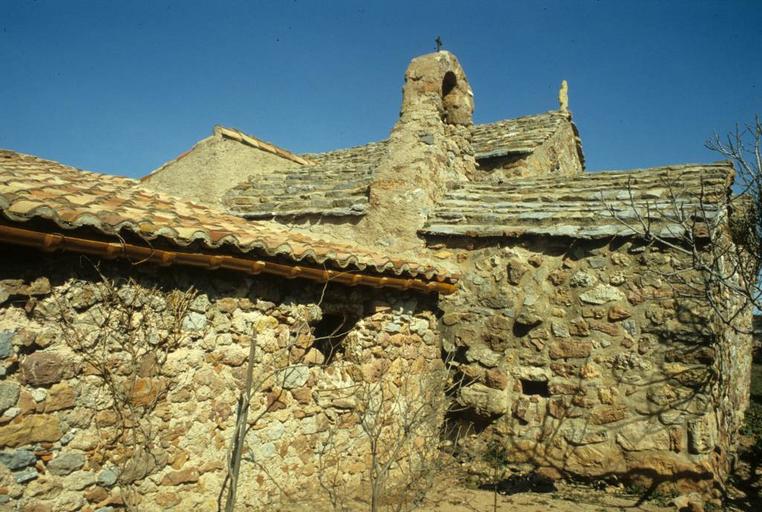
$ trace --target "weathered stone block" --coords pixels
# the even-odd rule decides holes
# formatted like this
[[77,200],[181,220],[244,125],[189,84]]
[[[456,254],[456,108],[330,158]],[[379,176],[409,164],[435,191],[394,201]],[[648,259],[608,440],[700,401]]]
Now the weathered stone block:
[[518,285],[524,275],[529,269],[529,267],[519,260],[514,258],[509,261],[507,266],[508,278],[509,283],[513,285]]
[[563,284],[568,277],[568,272],[563,271],[559,269],[552,271],[548,276],[548,280],[555,286],[559,286]]
[[159,492],[155,498],[155,502],[165,510],[171,509],[177,505],[181,502],[181,498],[176,493],[172,492]]
[[571,407],[571,404],[567,397],[558,397],[549,400],[547,404],[547,410],[549,414],[553,417],[558,419],[562,419],[568,417],[568,414]]
[[717,428],[714,418],[710,415],[705,415],[697,419],[693,420],[688,423],[688,447],[690,452],[695,454],[706,453],[714,449],[717,437]]
[[553,359],[586,358],[590,356],[592,351],[592,343],[588,341],[570,340],[558,340],[551,343],[549,351],[549,356]]
[[488,367],[494,367],[498,365],[502,357],[501,354],[494,352],[484,345],[475,345],[470,347],[466,353],[466,359],[471,362],[478,362]]
[[582,307],[581,309],[582,317],[588,319],[592,318],[599,320],[605,318],[605,309],[600,307]]
[[514,321],[519,324],[528,327],[536,326],[542,323],[544,318],[539,309],[533,304],[531,305],[524,305]]
[[13,353],[13,348],[12,339],[14,335],[14,332],[9,330],[0,330],[0,359],[4,359],[10,357]]
[[462,318],[463,314],[460,312],[449,312],[444,314],[441,319],[442,323],[446,326],[451,326],[457,324]]
[[621,451],[611,446],[610,442],[604,442],[575,446],[571,453],[566,453],[562,456],[564,461],[563,466],[566,471],[591,476],[606,475],[619,472],[624,470],[624,465]]
[[66,360],[62,355],[56,352],[34,352],[23,359],[20,366],[20,374],[22,382],[33,387],[46,386],[56,383],[64,379],[73,377],[78,371],[78,366],[70,360]]
[[99,473],[97,477],[97,481],[98,485],[105,487],[109,487],[113,486],[116,482],[118,477],[118,471],[114,468],[106,468]]
[[564,322],[560,320],[553,320],[551,323],[551,331],[554,336],[561,338],[566,338],[570,337],[570,333],[568,328]]
[[569,324],[569,332],[571,336],[580,337],[584,337],[589,336],[590,332],[589,326],[587,321],[582,318],[578,318],[570,321]]
[[597,378],[601,376],[601,374],[596,365],[589,363],[583,366],[580,370],[579,374],[582,379],[588,380]]
[[44,412],[52,412],[71,408],[75,406],[76,400],[76,391],[67,383],[61,382],[53,385],[48,391],[44,404]]
[[599,305],[605,304],[611,302],[620,301],[626,298],[623,292],[617,288],[610,285],[601,284],[584,293],[580,294],[579,298],[582,302],[590,304]]
[[570,444],[576,446],[580,446],[605,442],[609,436],[608,432],[604,430],[595,430],[585,423],[575,423],[563,429],[562,434],[565,440]]
[[639,421],[626,424],[617,432],[616,439],[617,444],[627,451],[664,450],[669,450],[671,446],[671,441],[669,430],[665,427],[657,423],[645,421]]
[[608,323],[603,321],[596,321],[594,320],[589,322],[590,329],[599,332],[606,334],[610,336],[617,336],[621,335],[621,330],[619,326],[620,325]]
[[627,416],[628,411],[626,407],[613,405],[603,405],[593,408],[590,419],[593,424],[600,425],[612,423],[622,420]]
[[132,384],[130,389],[126,390],[131,404],[138,406],[147,406],[154,403],[157,399],[164,391],[166,387],[166,383],[162,379],[143,377],[137,377]]
[[14,473],[14,478],[17,483],[21,484],[29,482],[32,480],[37,479],[39,475],[35,468],[30,467]]
[[598,280],[594,274],[590,272],[582,271],[576,271],[571,277],[569,281],[569,285],[573,287],[590,287],[596,284]]
[[39,442],[54,442],[60,439],[62,435],[58,418],[54,416],[45,414],[39,414],[18,418],[6,425],[0,427],[0,446],[16,446],[27,445]]
[[516,378],[536,382],[545,382],[549,380],[549,373],[546,367],[540,366],[522,366],[524,365],[513,368],[512,373]]
[[579,375],[580,367],[571,364],[563,363],[551,363],[550,367],[553,373],[561,377],[574,377]]
[[490,387],[495,389],[502,390],[506,389],[508,385],[508,377],[503,371],[498,368],[492,368],[486,371],[485,378],[486,384]]
[[505,414],[508,410],[508,395],[506,391],[493,389],[479,383],[475,383],[461,389],[460,396],[460,400],[463,405],[474,409],[477,413],[487,416],[492,416]]
[[32,451],[28,450],[5,450],[0,453],[0,463],[11,470],[18,470],[36,463],[36,457]]
[[318,365],[322,365],[325,361],[325,356],[318,350],[314,348],[310,348],[306,353],[302,360],[305,364]]
[[613,322],[621,321],[631,317],[631,313],[628,309],[621,305],[616,304],[609,308],[608,315],[608,319]]
[[206,315],[194,311],[190,311],[183,320],[182,326],[184,330],[193,331],[200,331],[204,329],[207,325],[207,319]]
[[60,454],[49,462],[47,466],[47,470],[54,475],[62,476],[67,475],[83,467],[86,461],[84,453],[78,452],[66,452]]
[[18,400],[20,392],[20,387],[15,382],[4,381],[0,383],[0,414],[16,404]]
[[75,471],[64,478],[64,488],[71,490],[82,490],[96,483],[96,474],[88,471]]
[[461,364],[459,368],[461,372],[465,377],[469,379],[483,381],[486,377],[486,369],[481,365],[477,363],[471,364]]
[[83,495],[86,500],[91,503],[97,503],[101,502],[105,500],[109,497],[109,492],[101,486],[96,485],[86,491]]
[[299,365],[294,365],[279,371],[276,377],[276,383],[284,389],[290,389],[299,388],[305,385],[310,377],[310,368],[306,365],[301,364]]
[[684,386],[691,388],[698,389],[707,384],[713,376],[712,368],[708,367],[699,367],[691,366],[679,363],[664,363],[663,368],[665,374]]
[[178,471],[171,471],[164,475],[161,480],[160,485],[171,486],[175,486],[187,483],[192,483],[197,482],[199,478],[199,474],[196,468],[186,468]]
[[549,393],[552,395],[578,395],[584,393],[584,389],[579,385],[577,383],[569,382],[561,380],[562,381],[554,381],[549,384]]
[[506,289],[493,288],[495,289],[487,290],[479,294],[479,301],[483,306],[494,309],[504,309],[513,307],[514,303],[514,296]]
[[157,448],[149,451],[140,446],[129,453],[127,461],[120,469],[119,478],[119,482],[123,484],[128,484],[142,479],[151,474],[159,471],[166,466],[168,458],[166,452]]

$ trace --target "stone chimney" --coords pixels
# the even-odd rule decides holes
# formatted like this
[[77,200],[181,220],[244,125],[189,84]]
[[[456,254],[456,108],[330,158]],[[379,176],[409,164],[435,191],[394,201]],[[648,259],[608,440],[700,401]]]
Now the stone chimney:
[[424,223],[429,211],[446,190],[448,183],[468,180],[475,171],[475,161],[470,143],[473,106],[473,94],[462,68],[454,55],[445,50],[414,58],[406,70],[400,117],[390,135],[387,154],[376,169],[375,177],[370,189],[370,209],[361,226],[372,243],[403,251],[414,250],[423,246],[422,240],[418,238],[417,231]]

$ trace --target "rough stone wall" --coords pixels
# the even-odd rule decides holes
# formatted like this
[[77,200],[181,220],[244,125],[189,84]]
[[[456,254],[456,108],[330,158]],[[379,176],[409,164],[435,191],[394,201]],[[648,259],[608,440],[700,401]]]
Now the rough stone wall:
[[[380,451],[394,446],[410,471],[428,456],[427,441],[437,434],[442,418],[436,383],[443,374],[436,323],[429,298],[379,290],[319,286],[297,281],[243,278],[239,275],[100,263],[97,268],[84,257],[48,256],[2,245],[3,268],[0,272],[0,453],[0,504],[4,510],[84,511],[120,509],[131,504],[135,510],[214,510],[222,482],[249,350],[256,329],[256,364],[246,447],[244,451],[236,510],[259,510],[262,505],[288,507],[309,495],[310,504],[329,498],[322,484],[335,491],[331,499],[347,499],[357,493],[368,495],[369,438],[364,429],[377,427]],[[401,433],[401,422],[411,419],[411,411],[422,411],[411,432]],[[386,488],[405,476],[403,469],[393,466]],[[130,311],[128,321],[117,312]],[[196,294],[185,293],[193,285]]]
[[168,163],[156,172],[145,177],[141,182],[144,186],[153,190],[192,200],[206,205],[222,208],[222,196],[233,186],[244,181],[254,174],[265,174],[292,167],[299,166],[299,164],[270,153],[224,137],[217,133],[212,136],[199,142],[188,153],[177,159]]
[[578,138],[571,123],[565,121],[555,133],[529,155],[489,159],[484,161],[480,161],[475,177],[475,181],[484,181],[492,183],[499,183],[507,179],[518,177],[533,177],[547,175],[579,175],[584,171],[577,144]]
[[749,336],[730,335],[728,329],[716,322],[705,302],[684,284],[695,277],[688,263],[669,250],[622,241],[610,244],[578,241],[528,239],[498,246],[481,246],[465,252],[453,247],[466,268],[461,293],[442,298],[445,349],[455,354],[466,385],[460,390],[460,402],[469,409],[450,420],[471,426],[473,435],[464,441],[478,471],[478,462],[495,441],[505,447],[510,461],[539,467],[551,476],[569,474],[584,477],[623,477],[645,484],[663,484],[680,488],[708,487],[725,476],[734,444],[731,440],[744,416],[750,359]]
[[[753,336],[749,331],[752,324],[752,307],[747,304],[746,310],[741,312],[729,325],[717,315],[710,316],[713,320],[713,329],[717,334],[717,348],[719,355],[717,362],[716,398],[718,418],[717,434],[719,446],[722,454],[733,454],[739,443],[739,431],[744,425],[744,415],[748,408],[750,400],[752,363],[754,355]],[[733,297],[725,290],[720,290],[714,300],[725,302],[731,311],[737,311],[744,304],[739,297]],[[723,466],[733,462],[729,459],[722,460]],[[728,467],[722,467],[723,471],[727,471]]]

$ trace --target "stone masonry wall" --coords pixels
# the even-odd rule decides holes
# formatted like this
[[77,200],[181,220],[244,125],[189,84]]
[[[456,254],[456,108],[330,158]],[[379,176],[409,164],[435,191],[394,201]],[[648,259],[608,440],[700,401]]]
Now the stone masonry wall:
[[748,390],[749,336],[728,335],[728,329],[715,321],[705,302],[694,296],[684,280],[694,279],[689,265],[669,250],[622,241],[615,243],[553,240],[519,240],[500,246],[469,247],[469,251],[451,247],[466,268],[461,293],[442,298],[445,349],[455,354],[464,383],[459,400],[468,410],[450,420],[470,427],[472,435],[463,442],[476,464],[495,441],[504,446],[512,463],[528,463],[551,476],[567,474],[583,477],[624,478],[646,484],[661,484],[681,488],[711,487],[714,478],[724,479],[746,403],[742,398]]
[[[258,510],[265,504],[276,510],[307,498],[315,507],[322,499],[347,500],[357,494],[368,495],[369,437],[365,430],[376,428],[381,451],[393,446],[410,472],[426,457],[426,440],[437,433],[442,417],[436,381],[443,374],[436,323],[430,298],[364,288],[324,287],[297,280],[251,279],[235,274],[185,271],[181,269],[99,263],[77,256],[50,256],[0,245],[4,265],[0,272],[0,503],[2,510],[47,511],[111,511],[131,506],[136,510],[214,510],[222,483],[250,346],[256,329],[256,364],[246,448],[243,453],[237,510]],[[393,465],[385,488],[391,488],[404,469]],[[401,421],[413,427],[401,435]],[[117,313],[127,310],[131,313],[127,321]]]

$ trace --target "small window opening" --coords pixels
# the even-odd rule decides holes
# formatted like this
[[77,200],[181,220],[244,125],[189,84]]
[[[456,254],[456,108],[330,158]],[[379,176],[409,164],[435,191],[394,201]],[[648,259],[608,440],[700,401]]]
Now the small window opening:
[[459,101],[456,89],[457,79],[455,75],[452,71],[448,71],[444,76],[442,82],[442,87],[441,91],[442,97],[442,105],[443,109],[442,116],[442,120],[447,123],[453,122],[456,114]]
[[312,346],[322,353],[325,359],[324,363],[329,364],[340,354],[344,354],[344,349],[343,342],[349,332],[354,326],[358,320],[345,313],[324,313],[322,318],[314,327],[314,334],[315,340]]
[[442,98],[444,98],[453,91],[457,83],[457,80],[455,75],[452,71],[448,71],[444,76],[442,83]]
[[528,325],[515,322],[512,330],[515,338],[521,338],[529,334],[529,332],[537,326],[537,324],[533,325]]
[[549,397],[550,395],[547,381],[532,381],[534,380],[521,379],[522,394],[527,395],[533,395],[545,397]]
[[494,418],[479,415],[473,408],[454,408],[447,411],[446,414],[443,435],[449,441],[456,443],[468,436],[482,433],[494,422]]

